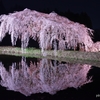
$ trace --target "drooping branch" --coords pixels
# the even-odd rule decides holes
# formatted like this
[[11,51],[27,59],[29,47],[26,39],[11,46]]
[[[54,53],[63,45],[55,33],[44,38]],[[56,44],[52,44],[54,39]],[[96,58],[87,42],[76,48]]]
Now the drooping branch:
[[16,45],[16,42],[19,37],[21,39],[22,47],[22,48],[26,48],[28,46],[29,38],[33,38],[34,40],[38,40],[39,43],[42,50],[43,51],[48,49],[52,49],[53,41],[57,40],[58,41],[57,48],[62,50],[67,49],[71,49],[76,50],[78,47],[80,51],[83,48],[84,51],[90,51],[90,49],[92,46],[93,42],[91,38],[92,32],[92,30],[88,28],[83,25],[76,22],[73,22],[68,19],[64,17],[60,16],[53,12],[49,14],[41,13],[33,10],[25,9],[25,10],[18,12],[12,13],[8,15],[1,15],[0,18],[0,40],[2,41],[6,34],[7,33],[11,35],[11,39],[12,45]]

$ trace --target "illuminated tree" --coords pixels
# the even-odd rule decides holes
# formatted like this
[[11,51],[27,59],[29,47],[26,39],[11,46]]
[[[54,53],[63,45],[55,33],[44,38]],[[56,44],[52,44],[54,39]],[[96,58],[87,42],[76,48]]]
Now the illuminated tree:
[[[82,24],[76,23],[78,22],[73,22],[68,19],[64,17],[60,16],[53,12],[49,14],[41,13],[33,10],[25,9],[25,10],[8,14],[9,15],[1,15],[0,18],[0,42],[4,38],[7,33],[11,35],[11,39],[12,45],[16,45],[16,42],[19,37],[21,40],[21,46],[22,48],[26,48],[28,46],[29,38],[31,38],[37,41],[38,41],[39,44],[41,49],[42,49],[42,53],[45,50],[51,50],[54,42],[52,41],[55,41],[55,45],[56,45],[54,49],[66,50],[69,49],[77,50],[77,48],[80,50],[87,51],[91,51],[93,50],[89,50],[92,48],[93,42],[91,38],[92,32],[92,30],[86,27]],[[57,44],[56,42],[57,40]]]

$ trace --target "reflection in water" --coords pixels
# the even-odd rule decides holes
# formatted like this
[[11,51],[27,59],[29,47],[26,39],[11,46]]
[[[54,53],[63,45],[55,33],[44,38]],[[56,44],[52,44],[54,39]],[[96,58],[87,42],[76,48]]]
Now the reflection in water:
[[55,94],[57,91],[65,89],[69,87],[72,87],[77,88],[85,84],[90,82],[90,79],[87,79],[87,74],[91,67],[91,65],[84,64],[79,64],[63,63],[56,61],[49,60],[47,59],[43,59],[36,63],[33,63],[31,60],[29,66],[28,65],[26,62],[26,60],[23,56],[22,58],[22,61],[19,63],[15,63],[17,62],[12,63],[12,66],[9,66],[9,71],[7,71],[5,67],[2,63],[1,61],[0,66],[0,72],[1,80],[0,84],[5,87],[7,87],[8,90],[11,90],[18,91],[27,96],[28,96],[34,93],[40,93],[47,92],[51,94]]

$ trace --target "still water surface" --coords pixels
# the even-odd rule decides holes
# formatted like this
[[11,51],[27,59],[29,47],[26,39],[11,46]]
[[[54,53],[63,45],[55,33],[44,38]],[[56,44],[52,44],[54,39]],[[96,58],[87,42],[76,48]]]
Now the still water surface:
[[92,65],[66,62],[62,62],[54,60],[52,60],[44,58],[40,59],[34,58],[28,58],[22,57],[8,56],[0,55],[0,100],[91,100],[95,100],[100,98],[99,96],[100,94],[100,68],[93,66]]

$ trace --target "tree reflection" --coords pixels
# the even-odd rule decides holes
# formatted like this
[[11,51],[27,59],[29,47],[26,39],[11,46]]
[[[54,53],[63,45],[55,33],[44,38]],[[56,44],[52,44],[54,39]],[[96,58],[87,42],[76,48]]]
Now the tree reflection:
[[66,63],[50,60],[43,58],[45,59],[42,59],[36,63],[33,63],[31,60],[29,66],[26,62],[26,60],[23,56],[21,62],[17,63],[16,62],[12,63],[12,66],[9,66],[9,70],[8,72],[2,62],[0,64],[0,72],[1,80],[0,84],[5,87],[7,87],[8,90],[18,91],[23,94],[27,96],[28,96],[35,93],[42,93],[46,92],[51,94],[55,94],[58,91],[63,90],[69,87],[72,87],[77,88],[87,83],[91,82],[91,80],[87,78],[87,74],[91,67],[91,65],[83,64],[76,64]]

